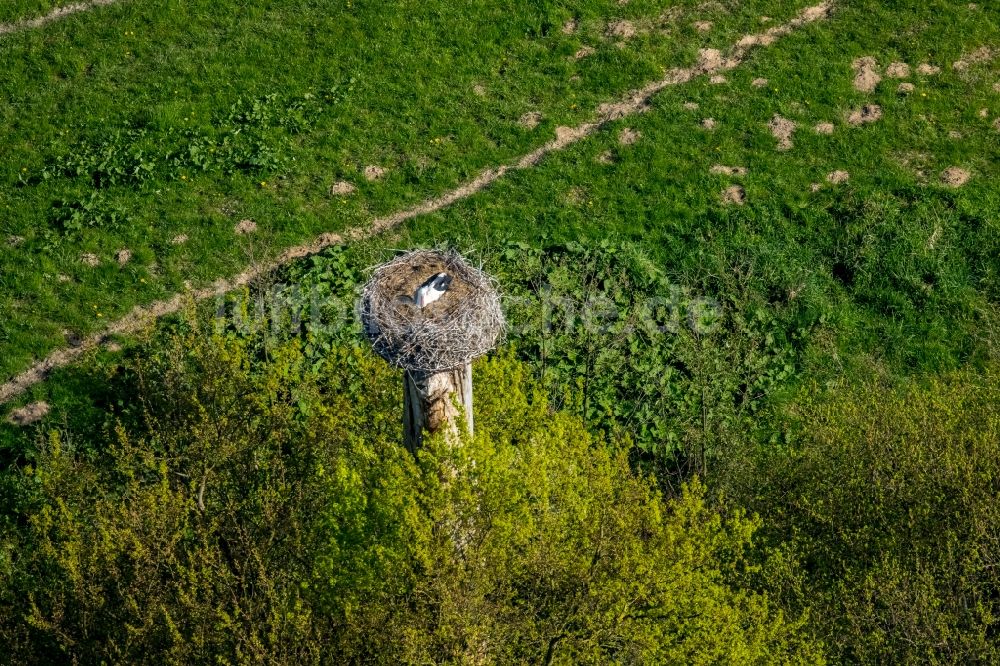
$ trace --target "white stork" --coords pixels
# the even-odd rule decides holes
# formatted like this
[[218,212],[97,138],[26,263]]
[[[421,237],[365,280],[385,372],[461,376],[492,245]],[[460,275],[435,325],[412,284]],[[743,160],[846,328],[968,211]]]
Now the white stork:
[[448,273],[441,272],[429,278],[419,287],[416,290],[413,297],[403,296],[401,299],[414,305],[419,308],[423,308],[441,298],[448,289],[453,279]]

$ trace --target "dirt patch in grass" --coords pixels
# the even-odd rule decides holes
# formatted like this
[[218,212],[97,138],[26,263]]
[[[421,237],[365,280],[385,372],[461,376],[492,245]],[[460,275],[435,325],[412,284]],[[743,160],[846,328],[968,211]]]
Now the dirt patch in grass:
[[739,185],[733,185],[726,188],[721,195],[722,200],[724,204],[739,205],[743,205],[746,201],[746,193],[744,188]]
[[624,145],[631,145],[637,142],[641,135],[639,132],[630,128],[624,128],[619,132],[618,139],[619,144]]
[[38,401],[12,411],[8,417],[8,421],[15,425],[24,427],[36,423],[45,417],[50,411],[50,405],[44,401]]
[[329,189],[330,196],[345,196],[353,193],[356,191],[356,187],[352,183],[345,181],[337,181],[332,184]]
[[738,166],[713,165],[710,169],[710,173],[731,176],[745,176],[748,172],[746,167]]
[[527,112],[520,117],[518,123],[523,129],[534,129],[539,125],[542,119],[542,116],[540,112],[534,111],[536,112]]
[[760,77],[761,78],[755,78],[751,83],[752,86],[758,88],[762,88],[767,86],[769,82],[768,79]]
[[633,22],[626,20],[617,20],[608,24],[606,31],[607,36],[612,38],[625,40],[633,38],[637,33],[637,28]]
[[685,102],[682,106],[685,110],[692,111],[699,109],[699,104],[695,102],[689,102]]
[[714,85],[725,84],[727,81],[726,77],[722,75],[714,75],[710,77],[709,82]]
[[605,103],[598,106],[598,112],[601,117],[607,120],[617,120],[623,118],[632,113],[642,113],[649,110],[648,104],[644,103],[635,108],[622,106],[618,103]]
[[886,76],[893,78],[906,78],[910,76],[911,72],[910,66],[904,62],[893,62],[886,68]]
[[385,176],[386,170],[380,166],[374,165],[364,167],[363,174],[366,180],[371,181],[379,180]]
[[570,35],[576,32],[578,25],[578,21],[575,19],[570,19],[563,24],[561,30],[564,35]]
[[613,151],[607,150],[598,155],[596,159],[597,162],[604,165],[609,165],[614,163],[615,159]]
[[853,83],[854,88],[859,91],[868,93],[873,91],[881,80],[881,76],[878,71],[877,61],[872,56],[866,56],[855,59],[851,65],[855,73]]
[[243,235],[251,234],[257,230],[257,223],[251,219],[243,219],[234,226],[234,231],[236,234]]
[[913,92],[915,88],[914,84],[907,82],[903,82],[898,85],[897,92],[901,94],[908,94]]
[[187,234],[178,234],[171,239],[171,244],[176,245],[181,245],[187,242],[189,238]]
[[706,33],[712,30],[713,24],[711,21],[696,21],[693,25],[698,32]]
[[743,47],[768,46],[772,44],[775,41],[776,37],[765,32],[765,33],[744,36],[738,44]]
[[843,170],[835,170],[826,175],[826,179],[829,183],[834,184],[839,184],[844,183],[848,181],[850,177],[848,172]]
[[983,46],[963,56],[952,64],[952,68],[957,71],[966,71],[970,66],[987,62],[993,58],[993,50],[987,46]]
[[784,151],[791,149],[793,145],[791,138],[796,128],[796,123],[779,115],[775,115],[768,123],[768,127],[772,135],[778,141],[777,150]]
[[86,266],[91,267],[95,267],[100,264],[100,260],[98,256],[92,253],[82,253],[80,256],[80,262]]
[[126,264],[132,259],[132,253],[128,248],[124,248],[117,251],[115,255],[115,260],[120,266],[124,266]]
[[825,135],[829,135],[833,134],[835,127],[833,123],[827,122],[819,122],[814,127],[814,131],[818,134]]
[[927,76],[930,75],[934,75],[939,74],[941,70],[939,66],[934,65],[927,63],[922,63],[916,67],[916,71],[918,74]]
[[726,62],[722,54],[718,49],[711,48],[699,49],[698,68],[705,72],[715,71],[722,68]]
[[853,126],[857,126],[878,121],[882,118],[882,110],[880,106],[875,104],[865,105],[859,109],[852,110],[847,117],[847,122]]
[[717,123],[713,118],[709,117],[702,120],[701,123],[701,128],[708,130],[713,130],[717,127]]
[[594,54],[596,51],[593,47],[589,46],[583,46],[575,52],[571,59],[578,61],[590,56]]
[[953,166],[944,170],[941,174],[941,180],[947,187],[957,188],[962,186],[968,182],[971,176],[970,172],[957,166]]

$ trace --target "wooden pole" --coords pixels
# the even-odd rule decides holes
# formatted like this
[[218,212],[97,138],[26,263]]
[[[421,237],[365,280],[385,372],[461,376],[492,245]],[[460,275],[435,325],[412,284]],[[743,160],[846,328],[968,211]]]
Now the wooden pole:
[[464,429],[470,436],[473,432],[472,395],[472,375],[471,364],[467,364],[454,370],[434,373],[407,370],[404,374],[404,444],[414,454],[421,444],[424,432],[432,434],[443,431],[451,438],[459,436],[460,416],[464,411]]

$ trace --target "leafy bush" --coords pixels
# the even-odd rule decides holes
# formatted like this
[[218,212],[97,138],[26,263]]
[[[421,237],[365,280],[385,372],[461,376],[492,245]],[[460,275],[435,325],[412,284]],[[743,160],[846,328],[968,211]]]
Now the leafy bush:
[[[483,259],[503,285],[504,307],[511,327],[507,337],[520,359],[530,366],[554,408],[583,416],[588,424],[618,438],[627,437],[666,472],[683,478],[705,472],[723,440],[744,434],[773,392],[798,379],[801,352],[819,321],[714,297],[673,283],[633,244],[607,242],[593,248],[574,243],[537,248],[515,243]],[[279,284],[265,295],[271,303],[257,306],[269,316],[283,318],[275,330],[296,332],[318,368],[331,345],[356,344],[360,337],[353,310],[363,272],[357,256],[340,248],[333,248],[285,271]],[[237,295],[228,308],[236,313],[247,306],[247,295]]]
[[258,174],[273,172],[284,166],[291,152],[291,138],[309,131],[325,113],[344,99],[354,85],[352,79],[325,89],[309,91],[297,96],[268,95],[250,99],[240,98],[204,126],[170,126],[162,136],[137,120],[122,128],[100,129],[93,138],[59,150],[49,158],[36,177],[20,176],[21,186],[58,179],[84,183],[92,190],[78,201],[56,202],[52,221],[64,232],[78,232],[87,227],[106,226],[116,220],[109,214],[104,191],[113,187],[140,189],[160,180],[185,180],[193,173]]
[[769,539],[790,549],[800,566],[783,595],[791,609],[806,602],[836,661],[868,663],[997,663],[1000,659],[1000,530],[1000,371],[995,367],[981,375],[968,371],[895,388],[876,381],[824,396],[806,395],[792,411],[797,423],[794,444],[787,448],[769,448],[746,455],[734,450],[731,477],[734,498],[761,512]]
[[777,314],[774,309],[675,284],[633,244],[606,242],[592,248],[575,243],[538,249],[522,245],[512,246],[493,262],[508,294],[508,312],[514,326],[511,337],[521,356],[535,368],[554,401],[583,415],[588,422],[610,432],[627,433],[638,446],[684,478],[693,473],[705,473],[722,440],[750,429],[749,420],[764,406],[771,393],[798,377],[800,353],[815,323]]
[[78,200],[58,201],[53,205],[51,219],[60,230],[66,234],[77,234],[85,229],[92,228],[115,229],[127,225],[132,219],[130,213],[125,206],[112,204],[106,200],[97,192],[91,192],[89,196]]
[[33,466],[21,470],[24,514],[0,539],[0,636],[13,662],[422,663],[434,662],[667,663],[819,661],[817,648],[763,596],[747,588],[756,522],[736,510],[723,516],[708,508],[697,480],[667,502],[648,480],[631,472],[624,454],[588,433],[579,418],[553,412],[523,366],[507,357],[477,364],[477,436],[456,447],[432,438],[416,461],[399,445],[399,376],[365,352],[334,347],[321,374],[313,374],[298,341],[280,343],[182,329],[165,348],[133,365],[133,409],[121,415],[100,456],[86,457],[75,450],[73,432],[50,432]]

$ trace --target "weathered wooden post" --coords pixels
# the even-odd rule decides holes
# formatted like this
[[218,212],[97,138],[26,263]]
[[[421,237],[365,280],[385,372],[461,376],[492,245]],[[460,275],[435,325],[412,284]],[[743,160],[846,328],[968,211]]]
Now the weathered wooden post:
[[482,271],[471,266],[458,253],[417,250],[402,255],[376,269],[362,292],[360,313],[365,332],[377,353],[394,365],[404,369],[404,444],[415,453],[425,432],[458,435],[461,429],[471,434],[473,430],[471,361],[495,347],[503,335],[505,323],[495,282]]

